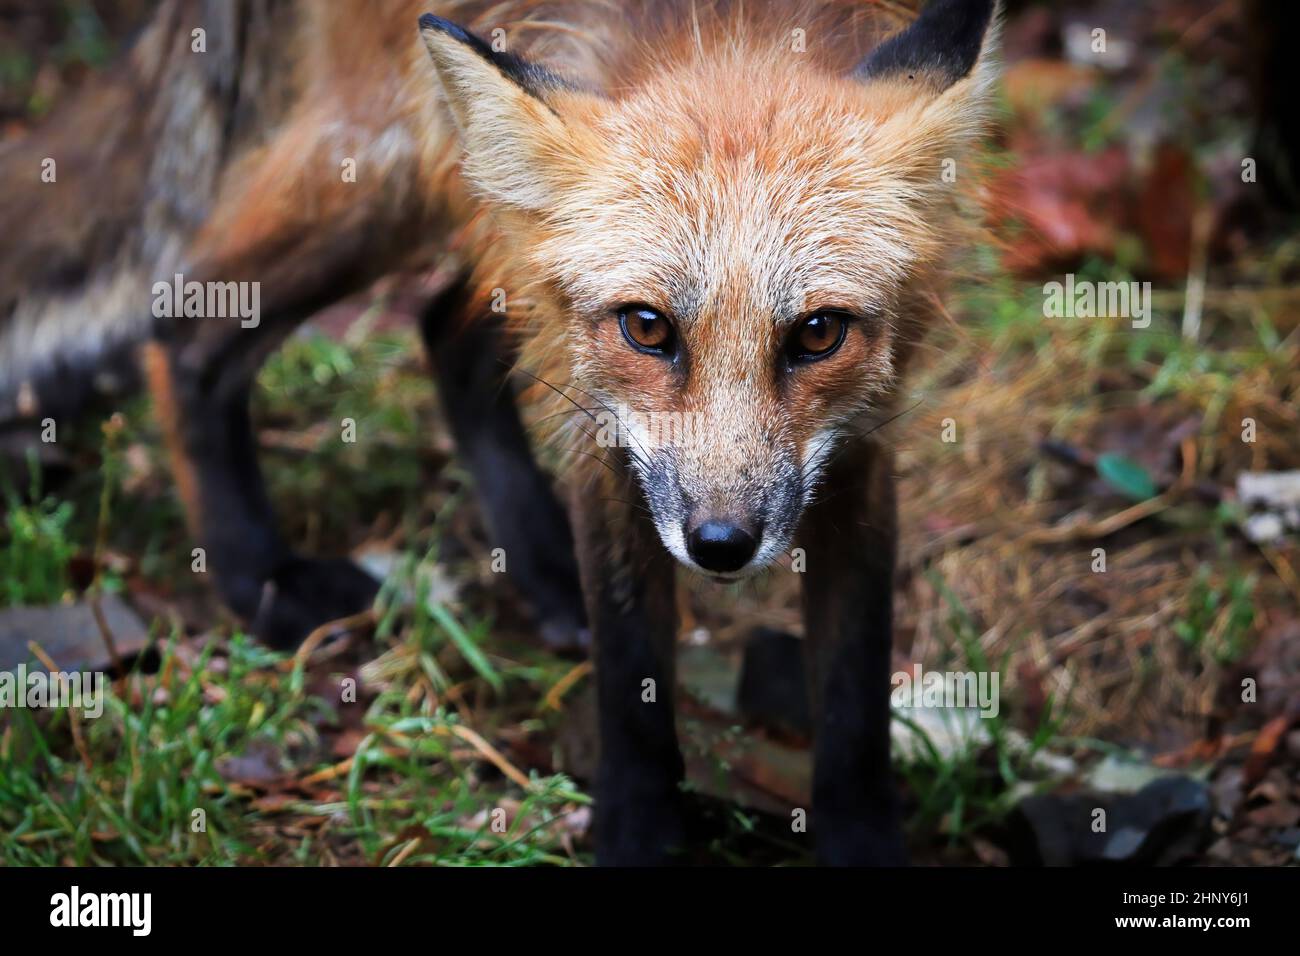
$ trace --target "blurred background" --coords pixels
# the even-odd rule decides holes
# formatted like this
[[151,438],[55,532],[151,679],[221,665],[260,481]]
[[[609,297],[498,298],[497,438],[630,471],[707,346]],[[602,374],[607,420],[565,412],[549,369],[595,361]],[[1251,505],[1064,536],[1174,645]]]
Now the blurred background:
[[[963,249],[943,322],[928,341],[901,416],[886,429],[899,454],[903,532],[897,598],[897,669],[998,671],[1002,694],[998,717],[921,706],[898,709],[895,762],[908,809],[910,847],[918,863],[1013,864],[1177,863],[1259,865],[1300,864],[1300,143],[1296,57],[1280,47],[1298,32],[1296,3],[1207,0],[1010,2],[999,118],[978,197],[979,238]],[[316,318],[263,369],[255,409],[269,485],[291,540],[306,551],[352,552],[389,579],[375,615],[286,658],[241,634],[198,574],[145,396],[103,397],[46,444],[23,422],[0,428],[0,668],[105,669],[114,691],[102,718],[83,721],[64,711],[0,710],[0,861],[15,864],[341,863],[566,864],[589,862],[590,664],[547,654],[490,558],[467,478],[454,461],[401,288],[388,284]],[[809,805],[807,712],[797,691],[797,576],[780,570],[722,596],[715,585],[683,582],[679,720],[704,833],[695,855],[707,863],[807,863],[806,838],[790,832],[790,808]],[[0,143],[22,136],[108,66],[154,7],[149,0],[0,0]],[[1073,282],[1150,282],[1151,321],[1047,315],[1048,284]],[[347,414],[370,439],[341,445],[336,423]],[[1098,806],[1109,812],[1108,834],[1078,825]]]

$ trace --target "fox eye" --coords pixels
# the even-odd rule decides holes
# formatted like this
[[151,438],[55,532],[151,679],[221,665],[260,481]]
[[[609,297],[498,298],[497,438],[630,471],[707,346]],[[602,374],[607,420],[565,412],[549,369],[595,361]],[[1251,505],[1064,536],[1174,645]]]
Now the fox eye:
[[675,334],[672,324],[665,316],[647,306],[633,305],[620,309],[619,316],[620,326],[625,338],[634,349],[649,354],[670,356],[674,350]]
[[800,322],[793,330],[788,341],[787,350],[791,360],[797,362],[815,361],[827,357],[836,351],[844,341],[848,324],[846,316],[837,312],[825,311],[811,314]]

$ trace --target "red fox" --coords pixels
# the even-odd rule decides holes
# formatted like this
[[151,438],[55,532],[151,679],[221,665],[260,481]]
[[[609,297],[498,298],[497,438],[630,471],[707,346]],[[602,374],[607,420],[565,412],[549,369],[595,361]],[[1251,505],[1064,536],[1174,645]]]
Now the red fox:
[[[899,864],[905,859],[889,768],[888,702],[895,525],[891,456],[870,434],[890,414],[902,372],[927,322],[957,213],[948,165],[960,162],[983,130],[1000,18],[994,0],[932,0],[911,25],[884,38],[888,12],[869,0],[750,3],[728,0],[349,0],[165,0],[118,75],[0,155],[0,217],[22,239],[0,257],[0,393],[27,411],[66,397],[76,370],[146,339],[144,370],[169,442],[179,493],[226,602],[268,642],[292,645],[319,624],[369,606],[378,585],[349,561],[297,556],[280,536],[258,468],[247,399],[258,364],[303,318],[391,272],[439,263],[460,276],[426,308],[421,325],[458,446],[473,473],[490,532],[552,642],[594,641],[601,755],[595,788],[597,861],[612,864],[666,863],[686,840],[673,703],[676,565],[725,581],[747,577],[802,548],[805,639],[815,736],[812,828],[820,862]],[[562,509],[534,460],[510,392],[496,305],[502,300],[512,328],[527,333],[520,365],[570,412],[574,435],[614,422],[619,438],[575,460],[564,477],[572,503]],[[212,301],[240,283],[257,284],[257,314],[213,315]]]

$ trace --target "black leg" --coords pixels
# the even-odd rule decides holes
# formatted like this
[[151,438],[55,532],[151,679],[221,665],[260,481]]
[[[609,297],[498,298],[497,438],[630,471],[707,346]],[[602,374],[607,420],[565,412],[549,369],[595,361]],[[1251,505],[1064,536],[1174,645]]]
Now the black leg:
[[686,845],[681,787],[685,769],[677,742],[674,715],[674,645],[677,622],[674,591],[675,567],[642,509],[639,487],[624,473],[616,478],[597,468],[575,495],[574,514],[579,559],[594,638],[600,753],[596,784],[595,833],[597,862],[602,865],[637,866],[666,864]]
[[815,737],[812,824],[818,863],[833,865],[903,865],[906,860],[892,780],[889,753],[892,588],[896,541],[896,521],[891,458],[881,450],[866,447],[842,455],[827,478],[826,489],[805,515],[798,540],[808,553],[803,592],[808,679]]
[[199,349],[156,343],[148,348],[147,369],[155,406],[166,433],[174,471],[192,532],[206,552],[206,562],[224,602],[264,641],[279,648],[297,645],[318,625],[362,611],[371,605],[379,583],[346,559],[310,559],[294,554],[280,535],[258,464],[256,440],[247,408],[251,384],[263,350],[242,349],[214,364],[203,360]]
[[501,319],[476,300],[468,283],[458,282],[427,307],[420,325],[459,455],[469,470],[493,546],[504,549],[506,574],[538,616],[543,639],[553,648],[573,652],[589,642],[570,525],[547,477],[536,463],[517,409],[509,374],[511,356],[505,345]]

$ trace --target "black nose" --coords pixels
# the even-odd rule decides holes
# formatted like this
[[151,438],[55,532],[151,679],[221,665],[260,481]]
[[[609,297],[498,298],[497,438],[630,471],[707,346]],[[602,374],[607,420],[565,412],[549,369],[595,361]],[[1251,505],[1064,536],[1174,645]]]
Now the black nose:
[[707,521],[688,534],[688,551],[693,560],[707,570],[718,572],[732,572],[744,567],[753,556],[757,545],[755,537],[737,525],[720,521]]

